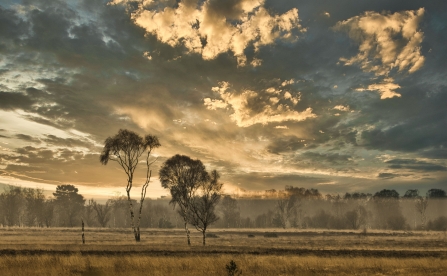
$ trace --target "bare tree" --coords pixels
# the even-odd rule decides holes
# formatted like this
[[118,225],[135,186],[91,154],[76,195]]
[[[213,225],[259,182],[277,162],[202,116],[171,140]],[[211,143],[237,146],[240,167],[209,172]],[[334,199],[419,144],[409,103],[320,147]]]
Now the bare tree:
[[297,208],[300,205],[298,196],[294,195],[291,195],[286,198],[280,199],[276,201],[276,213],[274,219],[274,224],[281,227],[285,229],[290,224],[289,220],[295,212]]
[[425,229],[426,219],[426,210],[428,206],[428,198],[430,197],[425,197],[419,196],[418,198],[417,196],[415,203],[415,207],[416,211],[420,214],[421,224],[423,230]]
[[[152,150],[161,146],[157,137],[151,135],[147,135],[143,138],[134,132],[120,129],[115,136],[107,138],[102,152],[100,156],[100,162],[105,166],[110,160],[117,162],[124,170],[127,176],[127,184],[126,189],[129,206],[131,221],[131,226],[133,230],[135,238],[135,241],[140,242],[140,228],[141,214],[146,193],[147,188],[150,182],[151,174],[150,166],[154,161],[150,162],[149,159]],[[147,151],[146,160],[146,179],[142,186],[141,191],[140,204],[138,216],[138,219],[135,223],[134,215],[134,211],[130,193],[133,186],[133,182],[134,174],[140,158]]]
[[205,182],[207,181],[209,176],[205,169],[205,167],[200,160],[194,160],[187,156],[177,154],[164,162],[159,172],[159,176],[162,187],[170,190],[172,198],[170,202],[174,207],[178,205],[179,209],[178,211],[184,221],[185,232],[186,232],[188,245],[190,245],[190,233],[188,227],[187,213],[191,204],[191,200],[196,194],[197,189]]
[[97,203],[96,201],[92,200],[92,207],[96,214],[96,218],[101,227],[106,227],[107,224],[110,219],[110,212],[112,208],[112,207],[109,200],[103,205]]
[[193,225],[198,231],[202,232],[203,238],[203,245],[206,246],[206,231],[209,225],[215,222],[219,219],[215,212],[215,208],[221,196],[222,192],[222,184],[217,180],[221,177],[216,170],[213,170],[210,175],[210,179],[202,184],[199,191],[201,195],[193,197],[191,201],[191,205],[187,213],[187,218],[189,223]]

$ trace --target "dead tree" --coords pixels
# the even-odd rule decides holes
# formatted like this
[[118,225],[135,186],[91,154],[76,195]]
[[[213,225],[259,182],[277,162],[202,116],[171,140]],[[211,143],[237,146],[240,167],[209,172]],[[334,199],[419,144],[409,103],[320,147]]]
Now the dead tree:
[[92,200],[92,207],[96,214],[96,218],[101,227],[106,227],[107,224],[110,219],[110,212],[112,208],[109,201],[108,201],[103,205],[97,203],[96,201]]

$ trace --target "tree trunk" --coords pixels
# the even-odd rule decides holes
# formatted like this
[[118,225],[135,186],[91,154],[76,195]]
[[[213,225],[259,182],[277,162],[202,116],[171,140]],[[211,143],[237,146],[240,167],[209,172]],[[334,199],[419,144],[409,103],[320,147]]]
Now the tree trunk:
[[187,240],[188,246],[189,246],[191,245],[190,240],[190,232],[187,226],[187,223],[185,218],[184,217],[185,223],[184,221],[185,232],[186,230]]
[[203,237],[203,246],[207,245],[206,244],[206,230],[204,230],[202,231]]
[[[136,243],[140,241],[140,237],[139,224],[136,228],[134,221],[134,217],[133,206],[130,196],[130,190],[127,190],[127,194],[129,203],[129,206],[131,218],[131,226],[134,233]],[[138,230],[137,232],[137,228],[138,226]]]
[[140,230],[138,226],[135,233],[135,238],[136,242],[140,242]]
[[82,243],[85,244],[85,240],[84,229],[84,223],[83,219],[81,219],[82,225]]

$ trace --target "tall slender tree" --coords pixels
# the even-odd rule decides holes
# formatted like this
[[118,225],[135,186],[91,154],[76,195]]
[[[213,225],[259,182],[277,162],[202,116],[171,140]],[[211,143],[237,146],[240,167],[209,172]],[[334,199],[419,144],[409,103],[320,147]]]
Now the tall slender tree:
[[[136,242],[140,242],[140,228],[141,214],[146,193],[151,177],[151,171],[150,167],[156,159],[150,162],[150,155],[154,149],[161,146],[157,137],[151,135],[141,136],[132,131],[120,129],[115,136],[107,138],[105,141],[103,150],[100,156],[100,161],[104,166],[110,161],[116,161],[122,168],[127,176],[127,181],[126,190],[129,206],[131,221],[131,225]],[[141,157],[145,153],[147,153],[145,157],[146,165],[146,177],[141,189],[140,204],[138,214],[138,220],[135,221],[134,209],[130,193],[134,184],[133,181],[136,169]]]
[[178,206],[178,211],[184,220],[184,224],[188,245],[191,245],[190,240],[190,233],[187,224],[188,224],[187,215],[191,204],[191,200],[196,194],[199,187],[209,179],[209,176],[205,169],[205,167],[200,160],[194,160],[187,156],[177,154],[164,162],[159,173],[159,177],[163,188],[169,189],[172,198],[170,202],[174,207]]

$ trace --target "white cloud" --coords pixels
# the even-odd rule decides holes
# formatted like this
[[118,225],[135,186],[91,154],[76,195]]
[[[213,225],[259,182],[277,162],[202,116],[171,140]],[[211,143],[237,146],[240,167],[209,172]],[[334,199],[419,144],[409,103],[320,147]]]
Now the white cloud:
[[254,58],[250,64],[254,67],[257,67],[262,65],[262,60],[257,58]]
[[338,105],[333,108],[335,110],[344,111],[348,111],[350,110],[349,106]]
[[[239,66],[245,66],[248,61],[243,51],[252,44],[257,52],[261,46],[272,44],[278,39],[289,40],[297,40],[296,31],[302,32],[306,30],[299,25],[298,10],[294,8],[280,15],[272,14],[264,6],[264,0],[245,0],[233,1],[227,3],[208,0],[203,1],[193,0],[180,1],[176,7],[168,7],[160,8],[160,2],[152,1],[142,1],[137,10],[132,13],[131,17],[136,24],[144,28],[148,34],[154,35],[162,42],[173,46],[184,45],[189,53],[200,53],[205,60],[215,59],[219,54],[231,51],[237,59]],[[115,0],[110,4],[128,4],[128,0]],[[250,64],[258,67],[262,62],[255,58]]]
[[369,90],[373,90],[378,91],[381,95],[381,99],[401,96],[393,90],[401,87],[399,85],[386,80],[390,75],[395,74],[395,71],[413,73],[418,70],[423,66],[425,59],[420,50],[423,39],[423,34],[418,28],[425,11],[423,7],[418,10],[413,10],[397,12],[392,14],[386,13],[366,12],[360,16],[356,16],[344,21],[338,22],[334,29],[339,30],[346,30],[352,39],[356,40],[359,44],[359,52],[356,56],[349,58],[339,58],[346,65],[360,64],[363,71],[373,73],[377,76],[385,79],[383,83],[373,84],[365,89],[357,89],[358,91]]
[[212,91],[219,93],[222,100],[215,100],[208,98],[204,100],[204,104],[208,109],[212,109],[230,107],[234,111],[229,117],[240,127],[247,127],[259,123],[264,125],[273,122],[296,121],[302,121],[307,119],[316,117],[316,115],[312,113],[312,109],[308,108],[301,112],[293,110],[291,106],[285,103],[281,103],[278,97],[267,97],[267,100],[263,100],[259,93],[249,90],[245,90],[240,93],[231,90],[229,82],[221,82],[219,87],[213,87]]
[[392,81],[388,82],[384,82],[370,85],[366,88],[357,88],[356,91],[376,91],[380,93],[382,99],[397,97],[401,97],[401,94],[398,93],[393,91],[401,87],[399,85],[394,83]]
[[204,103],[207,108],[207,109],[214,110],[218,109],[219,108],[225,108],[229,105],[228,104],[221,100],[212,99],[208,98],[205,98],[204,101]]
[[288,129],[288,127],[284,125],[279,125],[274,127],[276,128],[274,129]]
[[293,79],[289,79],[291,80],[286,80],[282,82],[281,86],[283,86],[290,85],[295,83],[295,80]]

